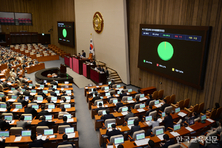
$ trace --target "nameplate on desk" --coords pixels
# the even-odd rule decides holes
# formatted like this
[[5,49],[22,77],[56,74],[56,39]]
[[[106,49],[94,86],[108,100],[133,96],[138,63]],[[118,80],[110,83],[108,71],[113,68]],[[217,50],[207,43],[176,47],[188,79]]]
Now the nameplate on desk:
[[17,99],[9,99],[8,102],[13,102]]
[[88,89],[88,87],[85,87],[85,89]]
[[142,112],[146,110],[143,109],[137,109],[138,112]]
[[66,134],[68,135],[68,138],[74,138],[75,137],[75,133]]
[[136,140],[135,142],[137,146],[146,145],[147,145],[147,144],[150,139],[151,138],[147,138],[140,140]]
[[38,103],[42,103],[44,101],[40,100],[42,101],[37,100],[36,102]]
[[55,138],[55,135],[51,135],[51,136],[48,137],[50,138]]
[[98,88],[101,86],[96,86]]
[[21,141],[22,137],[20,136],[18,137],[16,137],[14,141],[14,142]]
[[67,122],[73,122],[74,121],[72,117],[71,119],[67,119]]
[[155,107],[160,108],[162,104],[160,103],[158,104],[156,104]]

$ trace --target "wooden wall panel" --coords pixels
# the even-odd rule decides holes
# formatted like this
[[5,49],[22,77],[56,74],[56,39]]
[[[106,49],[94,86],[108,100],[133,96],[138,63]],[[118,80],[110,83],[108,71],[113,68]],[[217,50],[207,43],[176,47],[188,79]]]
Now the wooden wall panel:
[[[193,105],[197,103],[205,102],[205,108],[213,107],[215,102],[219,102],[222,107],[222,69],[221,71],[222,63],[222,44],[221,40],[222,36],[222,0],[135,0],[127,0],[128,25],[130,62],[130,76],[131,84],[138,86],[142,88],[150,86],[155,86],[159,90],[164,88],[164,95],[176,94],[176,100],[179,100],[189,98],[191,99],[191,104]],[[139,40],[139,24],[151,24],[174,25],[182,25],[205,26],[212,26],[211,42],[210,43],[205,81],[204,88],[203,90],[199,90],[171,80],[153,74],[143,70],[140,70],[137,66],[138,62]]]

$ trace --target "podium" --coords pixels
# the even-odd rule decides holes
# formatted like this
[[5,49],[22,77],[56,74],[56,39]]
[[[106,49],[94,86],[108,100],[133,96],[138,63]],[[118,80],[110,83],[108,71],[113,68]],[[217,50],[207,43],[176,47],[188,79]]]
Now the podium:
[[97,66],[94,65],[83,63],[83,76],[84,76],[89,79],[90,79],[90,70],[91,68],[95,68]]
[[90,71],[90,79],[96,83],[101,83],[106,84],[106,74],[104,73],[97,72],[97,71],[91,68]]

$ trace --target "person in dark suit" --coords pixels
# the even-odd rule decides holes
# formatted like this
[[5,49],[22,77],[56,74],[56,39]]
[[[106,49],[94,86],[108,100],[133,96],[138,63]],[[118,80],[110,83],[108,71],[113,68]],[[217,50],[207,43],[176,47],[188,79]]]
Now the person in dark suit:
[[50,113],[49,112],[45,110],[45,106],[43,104],[41,107],[41,112],[39,114],[39,118],[41,116],[50,115]]
[[128,113],[124,118],[125,121],[128,121],[128,118],[133,117],[135,116],[134,112],[133,114],[130,107],[128,107]]
[[134,110],[136,105],[136,104],[140,104],[139,100],[140,98],[140,96],[137,96],[136,98],[136,102],[134,104]]
[[23,95],[28,96],[30,96],[30,92],[28,86],[25,91],[24,90]]
[[54,78],[53,81],[50,82],[50,84],[55,85],[58,87],[58,85],[56,81],[55,80]]
[[63,116],[63,123],[59,124],[62,125],[70,125],[71,127],[71,124],[69,123],[67,123],[67,116]]
[[139,122],[136,118],[134,121],[134,126],[132,126],[129,134],[132,136],[134,132],[141,130],[140,125],[139,127]]
[[9,123],[8,123],[4,120],[4,116],[2,115],[0,115],[0,128],[2,131],[5,130],[5,129],[10,127]]
[[98,95],[97,91],[95,94],[95,96],[92,100],[93,105],[94,104],[95,100],[99,100],[100,98]]
[[125,90],[122,90],[122,94],[121,92],[120,96],[121,100],[124,96],[127,96],[127,94]]
[[111,95],[108,99],[108,104],[110,100],[111,99],[116,97],[112,96],[114,95],[111,91],[110,95]]
[[100,71],[102,72],[105,72],[104,68],[102,66]]
[[160,143],[160,147],[165,148],[169,148],[167,147],[173,144],[175,144],[175,143],[173,139],[169,139],[169,135],[165,134],[164,133],[163,138],[165,142],[166,143]]
[[102,107],[102,103],[99,103],[99,107],[94,110],[100,111],[98,110],[106,110],[107,108],[106,107]]
[[53,88],[51,93],[49,94],[52,96],[57,96],[56,92],[55,94],[55,89]]
[[123,107],[123,103],[122,103],[120,98],[119,97],[118,102],[116,105],[116,109],[117,113],[119,109],[121,107]]
[[44,148],[43,144],[49,141],[49,137],[46,137],[48,138],[44,141],[41,139],[37,140],[36,138],[36,134],[32,134],[31,137],[32,142],[29,143],[29,148],[36,147],[43,147]]
[[169,106],[169,104],[167,104],[167,100],[166,99],[162,100],[165,101],[162,103],[164,103],[160,108],[161,111],[163,112],[165,108]]
[[154,148],[155,144],[153,140],[149,140],[148,143],[148,147],[150,148]]
[[41,95],[44,99],[48,97],[46,95],[45,92],[44,94],[41,88],[38,93],[38,95]]
[[107,68],[108,67],[105,67],[105,71],[104,71],[106,75],[107,79],[109,76],[109,72]]
[[145,116],[149,116],[149,113],[153,111],[152,108],[152,106],[150,105],[148,106],[148,110],[145,115]]
[[166,131],[168,127],[174,128],[173,127],[173,121],[172,117],[169,112],[166,112],[166,115],[163,121],[161,122],[164,123],[165,129]]
[[25,108],[25,113],[27,113],[32,114],[33,118],[37,115],[37,111],[33,108],[32,107],[31,103],[30,105],[29,103],[27,108]]
[[45,116],[41,116],[40,119],[41,120],[43,120],[36,125],[38,126],[48,126],[54,124],[54,122],[51,122],[45,121]]
[[63,142],[59,143],[58,144],[57,148],[60,144],[61,145],[71,144],[73,148],[75,148],[75,144],[73,142],[69,142],[68,140],[68,136],[65,134],[61,137],[63,137]]
[[146,106],[148,106],[150,101],[154,100],[152,99],[152,95],[150,93],[149,95],[149,99],[147,99],[146,104]]
[[107,128],[106,135],[107,135],[109,140],[110,140],[110,137],[117,135],[118,135],[122,134],[123,136],[122,132],[120,130],[116,129],[116,125],[114,124],[112,124],[111,127],[112,127],[112,131],[109,131]]
[[101,71],[101,66],[99,64],[97,67],[97,70]]
[[94,59],[90,60],[90,63],[96,66],[96,63]]
[[85,58],[86,56],[86,52],[85,54],[84,50],[82,50],[82,55],[81,56]]
[[103,119],[105,121],[107,119],[115,118],[113,114],[110,114],[110,110],[108,108],[106,111],[107,114],[102,116],[101,119]]

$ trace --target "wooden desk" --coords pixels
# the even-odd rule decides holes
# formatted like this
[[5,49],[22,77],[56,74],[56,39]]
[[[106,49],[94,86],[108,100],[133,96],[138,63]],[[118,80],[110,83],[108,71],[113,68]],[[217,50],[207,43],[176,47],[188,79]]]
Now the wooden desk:
[[[14,142],[14,141],[16,137],[14,135],[10,135],[12,136],[6,138],[5,141],[5,143],[10,145],[11,146],[18,146],[22,147],[21,146],[25,148],[28,148],[28,143],[32,142],[31,138],[29,137],[22,137],[21,141]],[[45,143],[44,146],[47,147],[51,146],[52,147],[57,147],[58,143],[62,142],[63,137],[62,139],[63,134],[55,133],[53,134],[58,136],[55,138],[51,138],[50,137],[49,142]],[[77,148],[79,147],[79,135],[78,131],[75,131],[75,136],[74,138],[70,138],[69,141],[73,141],[75,144]],[[46,146],[47,145],[49,146]]]
[[[109,86],[107,84],[96,86],[84,87],[84,92],[86,97],[87,93],[87,91],[90,89],[95,89],[93,88],[100,89],[102,88],[100,87]],[[87,102],[88,102],[88,101],[87,100]]]
[[144,88],[140,89],[140,92],[146,95],[148,94],[152,94],[155,90],[156,92],[156,87],[151,86],[151,87]]
[[0,64],[0,69],[1,71],[7,68],[7,64]]
[[65,56],[64,57],[64,61],[65,65],[70,66],[69,59],[71,57]]
[[90,69],[90,79],[96,83],[101,83],[105,84],[107,80],[106,78],[106,74],[104,73],[97,72],[96,70],[92,69]]
[[94,65],[83,63],[83,76],[84,76],[89,79],[90,79],[90,70],[91,68],[95,68],[95,65]]
[[42,69],[45,69],[45,63],[40,63],[36,65],[28,67],[26,67],[27,73],[28,74],[29,74]]
[[36,57],[37,61],[39,62],[50,61],[55,60],[59,60],[59,55],[52,55],[48,56]]

